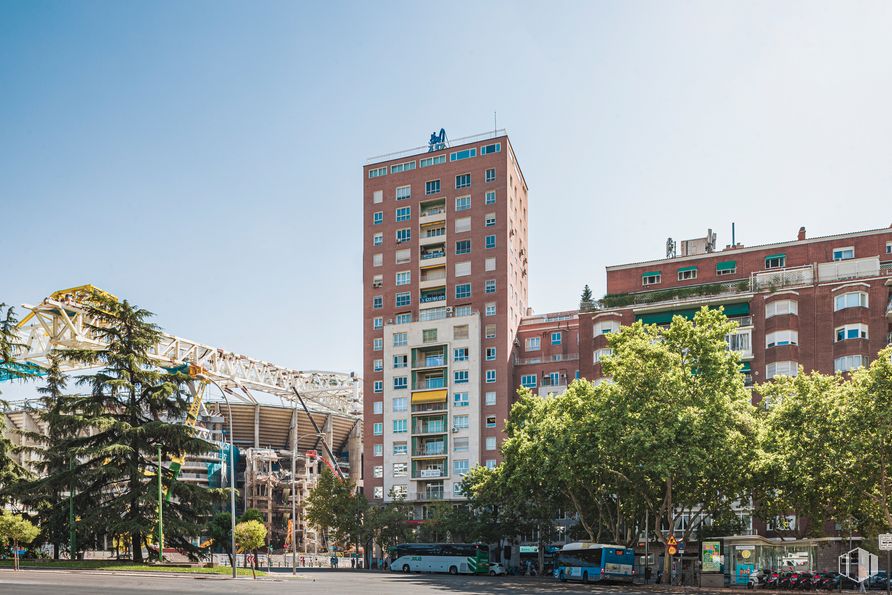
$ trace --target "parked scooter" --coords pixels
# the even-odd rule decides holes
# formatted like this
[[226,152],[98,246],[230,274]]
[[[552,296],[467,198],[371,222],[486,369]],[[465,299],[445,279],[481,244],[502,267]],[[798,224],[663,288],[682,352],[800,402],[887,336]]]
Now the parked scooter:
[[751,589],[764,588],[769,577],[769,574],[767,570],[760,569],[751,574],[750,575],[747,585],[747,589]]
[[775,590],[779,588],[780,578],[781,580],[781,575],[777,570],[772,570],[768,575],[765,582],[765,588]]

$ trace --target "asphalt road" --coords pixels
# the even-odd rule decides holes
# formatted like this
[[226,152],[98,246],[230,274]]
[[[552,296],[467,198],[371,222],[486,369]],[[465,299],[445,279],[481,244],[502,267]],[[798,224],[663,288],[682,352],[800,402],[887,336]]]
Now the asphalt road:
[[426,595],[578,593],[593,593],[654,594],[654,591],[627,586],[585,585],[559,582],[550,579],[517,577],[459,576],[432,574],[401,574],[318,570],[300,572],[296,578],[278,573],[263,579],[240,578],[235,580],[213,576],[134,575],[121,573],[54,570],[23,570],[16,573],[10,570],[0,570],[0,594],[32,595],[55,594],[75,595],[120,594],[124,595],[197,593],[272,594],[282,595],[287,593],[338,595],[345,594],[380,595],[411,594]]

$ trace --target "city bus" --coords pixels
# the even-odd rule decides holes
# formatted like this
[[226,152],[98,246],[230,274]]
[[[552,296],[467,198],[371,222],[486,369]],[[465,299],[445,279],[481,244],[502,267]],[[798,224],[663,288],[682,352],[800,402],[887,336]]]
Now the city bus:
[[554,577],[562,581],[573,580],[578,580],[586,583],[600,581],[622,581],[631,582],[633,578],[635,557],[634,549],[618,545],[599,544],[587,542],[576,542],[564,545],[558,554],[553,573]]
[[470,544],[436,543],[422,544],[401,544],[389,550],[391,560],[389,569],[394,572],[447,572],[451,574],[487,574],[489,570],[489,555],[488,546],[484,544]]

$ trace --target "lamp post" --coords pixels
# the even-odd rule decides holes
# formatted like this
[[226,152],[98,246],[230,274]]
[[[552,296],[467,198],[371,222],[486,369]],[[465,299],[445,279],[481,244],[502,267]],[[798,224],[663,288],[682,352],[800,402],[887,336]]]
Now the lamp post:
[[234,446],[233,420],[230,402],[226,393],[215,381],[203,375],[199,377],[215,385],[222,394],[228,410],[228,419],[230,443],[229,447],[230,477],[230,502],[231,524],[231,541],[232,563],[232,578],[235,579],[237,575],[237,563],[235,543],[236,508],[235,497],[236,484],[235,479]]
[[294,425],[292,437],[291,481],[291,531],[292,553],[292,575],[296,575],[296,556],[297,552],[296,537],[296,496],[295,492],[296,486],[296,466],[297,444],[298,418],[297,420],[297,405],[296,401],[292,400]]

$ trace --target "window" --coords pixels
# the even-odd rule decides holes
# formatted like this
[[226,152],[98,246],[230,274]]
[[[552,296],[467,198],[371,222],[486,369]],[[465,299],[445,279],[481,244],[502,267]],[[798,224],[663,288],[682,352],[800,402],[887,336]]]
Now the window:
[[495,459],[487,459],[485,463],[485,464],[487,468],[488,469],[492,470],[496,468],[497,464]]
[[411,186],[402,186],[396,188],[395,197],[397,201],[406,200],[411,198]]
[[492,406],[496,404],[496,392],[492,391],[485,392],[485,405]]
[[798,331],[794,330],[780,330],[778,331],[766,333],[766,348],[788,345],[798,345]]
[[395,212],[396,216],[396,221],[399,222],[403,221],[407,221],[411,219],[411,207],[403,207],[397,208]]
[[847,372],[862,367],[866,367],[868,363],[866,356],[860,355],[849,355],[834,359],[834,372]]
[[496,314],[496,304],[494,303],[487,303],[485,306],[485,316],[495,316]]
[[373,192],[373,204],[379,204],[383,202],[383,191],[381,190],[377,190]]
[[685,267],[678,269],[677,276],[678,281],[688,280],[692,280],[697,278],[697,268],[693,266],[689,267]]
[[450,161],[456,161],[476,157],[476,147],[450,153]]
[[411,271],[404,271],[402,272],[397,272],[395,278],[395,282],[397,286],[406,285],[411,283]]
[[838,327],[835,332],[836,342],[853,339],[868,339],[868,327],[866,324],[858,323],[856,324],[851,324]]
[[379,443],[377,443],[373,445],[373,456],[378,457],[383,456],[383,444]]
[[454,372],[454,383],[459,384],[468,383],[468,376],[469,372],[466,370],[459,370]]
[[411,229],[406,228],[396,230],[395,235],[396,240],[397,244],[410,241],[411,237]]
[[620,327],[619,322],[614,320],[599,321],[593,325],[593,335],[595,337],[608,334],[612,332],[618,332]]
[[393,433],[407,433],[407,419],[394,419],[393,422]]
[[422,340],[424,343],[433,342],[437,341],[437,329],[424,329],[422,332]]
[[428,167],[433,165],[442,164],[446,162],[446,158],[445,154],[423,159],[419,160],[419,165],[421,168]]
[[381,317],[374,317],[373,320],[373,329],[377,330],[382,328],[383,326],[383,318]]
[[387,174],[387,167],[382,167],[380,168],[374,168],[369,170],[368,175],[369,179],[383,176]]
[[455,286],[455,299],[465,299],[471,297],[471,286],[470,282],[465,284],[460,284]]
[[494,168],[490,168],[485,170],[485,182],[489,183],[495,181],[496,177],[496,171]]
[[393,368],[407,368],[408,356],[404,354],[405,355],[393,355]]
[[406,455],[408,451],[407,442],[402,441],[398,441],[393,443],[393,455]]
[[781,361],[779,362],[768,363],[766,366],[766,379],[769,379],[779,375],[794,376],[798,375],[798,366],[797,362],[789,361]]
[[379,351],[383,349],[383,339],[381,338],[374,338],[373,341],[373,351]]
[[374,486],[373,497],[376,499],[382,499],[383,497],[383,486]]
[[531,389],[536,388],[538,383],[538,376],[535,374],[530,374],[526,375],[521,375],[521,386]]
[[412,313],[400,313],[395,316],[395,324],[406,324],[412,322]]
[[396,333],[393,333],[393,347],[406,346],[408,343],[408,334],[405,332],[400,332]]
[[453,473],[458,476],[462,476],[468,473],[469,469],[469,461],[466,459],[458,459],[453,461]]
[[383,423],[381,422],[377,422],[373,424],[373,434],[377,436],[379,436],[383,434]]
[[471,230],[471,217],[464,217],[455,219],[455,232],[458,233],[467,232]]
[[716,275],[719,276],[731,275],[736,274],[736,261],[725,261],[716,263]]
[[548,386],[559,386],[561,383],[561,374],[558,372],[550,372],[547,376]]
[[485,450],[490,451],[496,450],[496,438],[494,437],[486,437],[485,442]]
[[852,259],[855,258],[854,247],[849,246],[851,247],[837,248],[833,250],[833,260],[836,261]]
[[469,426],[469,415],[457,415],[453,417],[453,427],[460,429],[467,429]]
[[428,195],[436,194],[440,192],[440,181],[439,179],[433,180],[425,182],[425,194]]
[[411,292],[402,292],[396,294],[395,299],[395,303],[396,307],[403,307],[411,305]]
[[494,235],[487,235],[485,238],[485,248],[488,249],[492,249],[496,247],[496,236]]
[[393,379],[393,388],[396,390],[404,389],[408,388],[408,378],[405,376],[395,376]]
[[453,452],[467,452],[469,449],[469,438],[464,437],[453,439]]
[[376,401],[374,402],[373,403],[373,414],[383,414],[383,401]]
[[662,283],[661,282],[661,272],[647,272],[642,274],[642,286],[648,286]]
[[453,327],[453,339],[469,339],[469,325],[457,325]]
[[377,359],[373,360],[373,371],[378,372],[383,370],[383,359]]
[[494,191],[487,191],[485,194],[485,204],[489,205],[497,203],[496,202],[496,192]]
[[885,247],[886,249],[885,250],[886,254],[892,254],[892,242],[887,242]]
[[373,239],[373,245],[375,246],[379,246],[383,244],[383,233],[379,232],[374,234]]
[[392,400],[392,408],[393,412],[406,412],[408,409],[408,397],[397,397]]
[[485,224],[484,222],[485,227],[490,227],[495,226],[496,222],[496,217],[494,213],[490,213],[485,216]]
[[393,463],[393,477],[403,477],[407,476],[408,472],[408,464],[404,462],[402,463]]
[[375,478],[379,478],[383,477],[383,466],[379,465],[373,467],[373,475]]
[[381,309],[383,306],[383,297],[381,296],[374,296],[372,301],[374,301],[372,305],[373,309]]
[[485,360],[488,361],[494,361],[496,358],[496,348],[494,347],[487,347],[485,350]]
[[458,212],[469,210],[471,207],[471,196],[464,196],[462,197],[457,197],[455,200],[455,211]]
[[776,254],[774,255],[770,255],[765,257],[765,268],[768,269],[781,268],[785,267],[785,254]]
[[405,264],[411,262],[411,249],[400,249],[395,252],[395,264]]
[[376,393],[382,393],[383,391],[383,380],[375,380],[373,384],[373,392]]
[[398,164],[395,164],[390,167],[390,174],[414,170],[416,166],[416,162],[414,160],[412,161],[406,162]]
[[496,270],[496,258],[492,257],[485,258],[485,271],[490,272]]
[[487,416],[486,417],[485,424],[487,428],[495,428],[497,423],[495,415],[489,415]]
[[466,254],[471,252],[471,240],[463,240],[455,242],[455,254],[457,255]]
[[469,316],[473,313],[470,305],[461,305],[459,306],[455,306],[454,311],[454,317],[460,317]]
[[551,344],[554,345],[561,345],[562,343],[562,333],[560,332],[552,332],[551,335]]
[[496,370],[487,370],[485,373],[485,382],[488,383],[495,383],[497,375]]
[[373,266],[378,267],[383,265],[383,254],[381,253],[376,253],[378,254],[373,254]]
[[496,324],[485,324],[485,330],[484,337],[487,339],[492,339],[496,338]]
[[392,488],[394,496],[400,498],[406,498],[408,491],[407,485],[394,485]]
[[469,350],[466,346],[462,348],[454,348],[453,353],[453,358],[455,362],[468,361],[469,357]]
[[768,302],[765,306],[765,315],[766,319],[775,316],[790,314],[794,315],[798,314],[798,302],[793,300],[776,300],[778,301]]
[[466,188],[471,186],[471,175],[472,174],[468,173],[455,176],[455,188],[457,189]]
[[481,147],[481,155],[484,155],[492,153],[500,152],[501,148],[501,143],[494,143]]
[[455,268],[455,276],[458,277],[463,276],[467,276],[471,274],[471,261],[456,263]]
[[834,301],[834,311],[837,311],[849,308],[862,307],[868,307],[869,300],[867,292],[850,292],[835,296]]
[[373,223],[374,225],[378,225],[383,223],[383,213],[382,211],[378,211],[373,213]]
[[538,337],[531,337],[526,339],[525,344],[525,351],[533,351],[541,349],[541,339]]
[[485,280],[484,293],[488,294],[495,293],[496,289],[496,279]]
[[453,394],[453,407],[467,407],[469,404],[469,392],[458,392]]
[[593,358],[593,363],[600,363],[606,355],[607,356],[612,355],[613,351],[611,348],[603,348],[594,351]]

